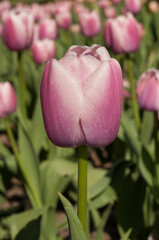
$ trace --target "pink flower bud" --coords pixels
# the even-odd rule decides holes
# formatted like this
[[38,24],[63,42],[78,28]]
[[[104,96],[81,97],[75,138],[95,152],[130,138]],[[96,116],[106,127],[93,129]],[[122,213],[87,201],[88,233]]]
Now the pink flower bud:
[[4,118],[9,114],[13,113],[16,109],[17,103],[15,92],[12,86],[9,82],[5,81],[7,82],[1,83],[0,84],[0,118]]
[[121,68],[118,62],[114,59],[110,57],[106,49],[97,45],[90,46],[92,47],[82,46],[73,46],[69,48],[64,57],[59,60],[53,59],[49,61],[45,67],[41,84],[40,95],[45,128],[49,138],[55,144],[62,147],[74,147],[82,145],[95,146],[105,146],[111,143],[115,138],[118,132],[120,122],[122,101],[122,92],[123,84]]
[[3,28],[2,37],[4,42],[10,50],[15,50],[17,51],[22,50],[30,46],[31,42],[32,42],[33,30],[33,16],[28,12],[23,11],[19,12],[13,10],[6,16],[4,21],[3,24]]
[[137,13],[140,12],[141,8],[142,5],[141,0],[125,0],[125,4],[126,10],[133,13]]
[[34,60],[37,64],[40,64],[45,63],[52,58],[55,57],[56,49],[54,40],[46,39],[42,39],[44,40],[37,40],[33,43],[32,48],[31,48]]
[[80,22],[82,32],[85,36],[89,37],[93,37],[95,36],[100,32],[101,28],[101,23],[99,15],[97,11],[95,10],[91,12],[84,12],[79,14],[79,24]]
[[46,38],[51,39],[56,39],[57,35],[57,30],[56,21],[52,19],[46,18],[44,19],[42,19],[39,26],[39,38],[42,39]]
[[127,16],[123,16],[123,15],[117,17],[113,19],[108,19],[105,26],[105,35],[106,45],[111,48],[114,52],[118,54],[125,53],[135,52],[139,47],[141,38],[140,35],[137,21],[135,19],[131,13],[128,13]]
[[71,13],[67,11],[68,12],[63,12],[56,14],[56,21],[58,26],[63,29],[68,29],[70,26],[72,22],[72,17]]
[[151,111],[159,111],[159,70],[155,69],[150,69],[143,73],[138,81],[136,88],[137,99],[139,104],[141,108]]

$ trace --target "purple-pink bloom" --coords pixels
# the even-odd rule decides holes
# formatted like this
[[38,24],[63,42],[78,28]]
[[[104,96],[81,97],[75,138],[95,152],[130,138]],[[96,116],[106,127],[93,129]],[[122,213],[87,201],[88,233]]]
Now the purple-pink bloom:
[[141,0],[125,0],[125,4],[126,10],[133,13],[137,13],[140,12],[142,5],[142,4]]
[[106,45],[111,48],[114,52],[118,54],[134,52],[139,48],[141,39],[139,30],[138,25],[138,23],[130,12],[126,16],[122,15],[118,16],[119,17],[109,19],[106,21],[105,30],[105,35]]
[[82,145],[93,146],[99,147],[108,145],[114,140],[118,133],[121,115],[123,82],[121,68],[119,64],[115,59],[111,58],[109,54],[105,48],[98,45],[94,45],[90,47],[84,46],[73,46],[69,48],[64,57],[59,60],[53,59],[49,61],[45,67],[42,79],[40,91],[43,116],[45,128],[49,138],[55,145],[63,147],[74,147]]
[[4,20],[3,25],[2,37],[4,42],[10,50],[20,51],[30,46],[31,42],[32,42],[33,30],[33,16],[27,11],[23,11],[11,10],[7,15]]
[[70,26],[72,22],[72,16],[70,12],[68,11],[64,11],[66,12],[61,12],[57,14],[55,15],[57,16],[55,16],[58,27],[62,28],[63,29],[68,29]]
[[16,95],[14,90],[11,84],[7,81],[3,83],[0,83],[0,118],[4,118],[9,114],[13,113],[16,109],[17,105]]
[[46,19],[42,19],[40,22],[39,29],[39,38],[42,39],[46,38],[51,39],[56,39],[57,35],[57,30],[56,21],[54,19],[44,18]]
[[80,13],[79,16],[79,21],[81,28],[82,33],[86,36],[89,37],[93,37],[95,36],[100,32],[101,28],[101,24],[100,17],[97,11],[95,10],[94,10],[90,12],[85,11]]
[[35,62],[38,64],[46,63],[48,61],[52,58],[55,57],[56,52],[56,48],[54,40],[46,39],[42,39],[44,40],[35,40],[33,44],[32,45],[32,49],[31,47],[33,57]]
[[138,103],[141,108],[151,111],[159,111],[159,70],[155,69],[152,68],[143,73],[139,79],[136,87],[136,91]]

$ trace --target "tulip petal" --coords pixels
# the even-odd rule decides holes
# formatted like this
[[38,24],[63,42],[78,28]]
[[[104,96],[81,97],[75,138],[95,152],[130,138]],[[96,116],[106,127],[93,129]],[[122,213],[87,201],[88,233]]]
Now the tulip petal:
[[[99,147],[97,146],[105,146],[112,142],[116,136],[119,128],[121,113],[122,80],[122,76],[119,65],[119,63],[117,67],[117,63],[111,60],[107,62],[103,62],[94,74],[90,76],[88,80],[85,82],[83,91],[84,95],[84,103],[82,111],[80,116],[81,120],[82,127],[87,141],[87,145]],[[116,70],[112,70],[115,66]]]
[[[83,97],[82,92],[80,86],[74,76],[70,73],[68,69],[64,68],[57,60],[53,59],[46,65],[41,85],[41,100],[44,120],[46,131],[51,141],[55,144],[59,146],[65,147],[74,146],[75,142],[75,135],[79,126],[79,116],[80,108]],[[52,102],[52,106],[48,105]]]

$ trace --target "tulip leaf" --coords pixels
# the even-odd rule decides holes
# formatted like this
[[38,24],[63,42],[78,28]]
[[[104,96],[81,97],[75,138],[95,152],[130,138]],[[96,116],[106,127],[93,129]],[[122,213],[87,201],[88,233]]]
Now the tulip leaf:
[[70,234],[72,240],[86,240],[86,237],[82,226],[79,219],[78,220],[77,214],[76,214],[74,209],[70,202],[61,194],[59,192],[59,197],[62,203],[66,213],[68,221],[69,228]]
[[129,145],[133,152],[134,152],[138,155],[139,155],[141,147],[141,146],[140,142],[138,138],[137,131],[136,132],[134,121],[130,119],[127,115],[123,113],[122,116],[121,121],[121,125],[123,128],[125,132],[125,139],[127,144]]
[[29,131],[30,138],[34,147],[36,153],[38,154],[41,149],[43,143],[45,138],[46,138],[46,134],[45,132],[43,120],[42,116],[40,100],[40,96],[37,100],[36,105],[33,116],[31,127]]
[[105,206],[106,205],[112,203],[110,204],[114,203],[115,200],[117,200],[117,196],[115,191],[110,185],[104,192],[91,201],[92,206],[95,208],[100,208]]
[[139,168],[140,170],[142,175],[147,183],[151,186],[153,185],[155,173],[155,169],[152,157],[151,156],[144,146],[143,145],[141,155],[139,159]]
[[[141,130],[141,137],[142,143],[146,145],[149,142],[152,135],[154,125],[153,116],[152,112],[145,111],[143,115],[143,118]],[[146,132],[145,130],[146,128]]]
[[36,206],[40,206],[41,204],[41,192],[40,179],[40,175],[38,163],[36,155],[32,146],[32,144],[25,130],[19,125],[19,144],[20,150],[21,166],[23,169],[23,176],[25,173],[26,187],[28,193],[33,205]]
[[5,225],[9,228],[11,236],[11,239],[20,240],[20,239],[27,240],[39,240],[39,234],[40,230],[39,226],[40,222],[41,219],[40,219],[43,214],[43,210],[39,208],[35,209],[32,209],[25,212],[12,215],[13,216],[8,217],[3,221],[4,225]]

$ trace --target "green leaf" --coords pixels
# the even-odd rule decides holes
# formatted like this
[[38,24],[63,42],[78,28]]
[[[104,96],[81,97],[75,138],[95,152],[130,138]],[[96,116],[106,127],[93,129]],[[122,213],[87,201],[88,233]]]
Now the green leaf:
[[121,122],[121,126],[123,127],[125,134],[125,140],[128,145],[129,145],[133,152],[134,152],[138,155],[139,155],[141,146],[140,142],[138,138],[137,132],[134,124],[134,121],[127,116],[127,115],[123,113],[122,115]]
[[37,100],[32,121],[31,127],[29,132],[30,138],[34,147],[36,153],[38,154],[42,146],[43,142],[46,137],[42,115],[41,109],[40,98],[40,96]]
[[141,129],[141,137],[142,143],[146,145],[149,142],[152,135],[154,125],[153,114],[152,112],[145,111],[143,115],[143,117]]
[[25,179],[27,184],[26,186],[33,205],[36,206],[40,206],[41,204],[41,194],[40,177],[40,173],[37,158],[35,153],[31,142],[25,130],[19,125],[19,138],[20,156],[22,161],[21,165],[22,164],[23,171],[25,174]]
[[98,227],[97,234],[95,240],[102,240],[103,238],[104,227],[105,227],[109,217],[112,209],[112,205],[109,205],[104,212],[102,216],[102,218],[100,222],[99,229]]
[[[21,213],[12,215],[11,217],[8,217],[2,221],[10,229],[11,239],[16,239],[21,240],[19,239],[32,240],[39,240],[39,238],[32,238],[38,236],[39,236],[39,228],[40,218],[42,214],[43,216],[43,210],[39,208],[38,209],[34,209]],[[25,238],[25,234],[27,237],[29,238]],[[34,229],[36,230],[34,233]],[[33,232],[33,236],[32,234]],[[28,235],[29,234],[31,235]]]
[[89,197],[89,198],[93,198],[98,195],[102,192],[107,188],[109,184],[111,179],[109,177],[105,176],[100,179],[99,180],[97,183],[90,188]]
[[70,234],[72,240],[86,240],[86,238],[85,234],[83,230],[83,228],[78,218],[76,213],[75,212],[73,207],[69,201],[63,196],[59,192],[59,197],[62,203],[66,213],[68,221],[69,226]]
[[115,191],[110,185],[102,194],[98,196],[94,199],[91,202],[92,206],[95,208],[100,208],[105,206],[106,205],[111,203],[112,205],[116,199],[117,201],[117,196]]
[[142,175],[147,183],[152,187],[153,185],[155,173],[155,169],[153,160],[151,156],[144,146],[142,147],[141,156],[139,158],[139,168],[141,172]]

